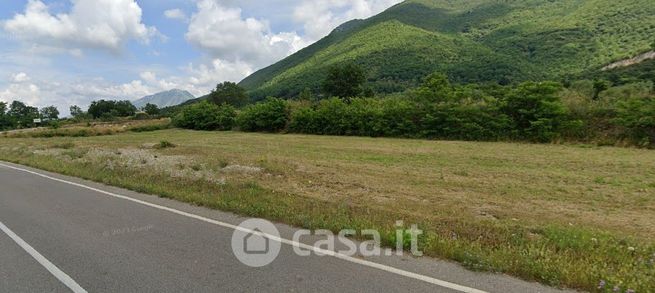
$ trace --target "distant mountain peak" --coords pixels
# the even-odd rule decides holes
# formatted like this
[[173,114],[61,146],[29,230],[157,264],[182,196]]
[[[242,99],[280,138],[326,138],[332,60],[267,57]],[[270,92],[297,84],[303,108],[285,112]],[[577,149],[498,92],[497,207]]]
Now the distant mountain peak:
[[164,91],[153,95],[147,96],[137,100],[133,101],[133,103],[137,108],[141,108],[148,104],[152,104],[156,105],[161,108],[179,105],[187,101],[196,98],[192,94],[185,90],[175,89],[171,89],[173,90]]

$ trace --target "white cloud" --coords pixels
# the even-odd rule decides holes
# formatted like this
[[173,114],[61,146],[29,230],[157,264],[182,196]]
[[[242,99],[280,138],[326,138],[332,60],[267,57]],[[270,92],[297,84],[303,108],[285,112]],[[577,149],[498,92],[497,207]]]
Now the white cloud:
[[63,91],[73,95],[83,97],[95,99],[114,99],[121,100],[125,99],[129,100],[134,99],[154,93],[152,88],[146,85],[140,80],[135,80],[127,83],[116,85],[100,80],[99,81],[91,82],[87,81],[82,83],[77,83],[72,85],[68,88],[64,88]]
[[184,76],[168,76],[164,78],[160,78],[155,72],[149,71],[145,71],[140,74],[140,80],[154,92],[164,91],[174,89],[179,89],[186,90],[196,96],[202,96],[208,93],[219,83],[226,81],[230,81],[237,82],[249,74],[253,73],[253,68],[248,64],[244,62],[231,62],[218,59],[213,59],[209,65],[203,64],[196,65],[191,63],[181,70],[184,72]]
[[206,94],[219,83],[225,81],[239,82],[244,77],[253,73],[253,69],[251,65],[245,62],[238,61],[232,62],[218,59],[214,59],[209,66],[202,64],[196,67],[192,63],[187,67],[187,71],[190,76],[188,80],[189,83],[194,89]]
[[39,44],[48,47],[70,49],[72,54],[80,54],[82,48],[90,48],[105,49],[118,52],[128,40],[135,39],[147,43],[152,36],[159,35],[155,27],[148,27],[142,23],[142,10],[134,0],[74,0],[71,12],[54,15],[50,13],[48,7],[41,0],[28,0],[24,13],[16,15],[2,24],[3,29],[17,39],[33,44]]
[[19,100],[23,102],[31,105],[40,102],[41,98],[41,92],[40,88],[36,85],[31,83],[12,83],[4,90],[0,92],[0,101],[4,102],[9,103],[14,100]]
[[[315,41],[325,36],[339,25],[347,21],[358,18],[367,18],[378,13],[403,0],[319,0],[294,2],[288,1],[278,1],[270,5],[287,5],[294,22],[302,24],[304,32],[302,35],[296,32],[272,32],[268,20],[251,17],[244,17],[242,9],[224,5],[238,5],[238,1],[197,0],[197,11],[191,18],[185,38],[192,44],[206,52],[215,60],[222,60],[224,66],[220,66],[221,70],[231,71],[236,77],[239,72],[245,72],[242,66],[248,66],[252,70],[256,70],[285,58]],[[226,68],[226,66],[240,64],[241,68]],[[237,77],[238,81],[246,75]],[[213,64],[209,68],[218,68]]]
[[85,108],[89,105],[91,101],[101,99],[125,99],[132,100],[161,91],[159,87],[150,85],[145,83],[141,80],[135,80],[121,84],[117,84],[101,79],[79,79],[69,76],[61,76],[54,80],[50,77],[46,79],[31,77],[19,73],[14,75],[11,83],[7,84],[4,88],[0,87],[0,101],[9,103],[14,100],[19,100],[29,105],[39,107],[39,108],[52,105],[56,106],[65,115],[71,105],[78,105]]
[[152,87],[157,91],[164,91],[173,89],[177,88],[181,86],[178,82],[170,80],[164,79],[158,79],[157,74],[151,71],[141,72],[140,76],[141,80],[145,82],[148,85]]
[[212,57],[234,63],[245,62],[256,67],[267,65],[289,55],[307,45],[305,41],[294,32],[272,33],[267,21],[254,18],[242,18],[242,9],[225,7],[213,0],[200,0],[197,4],[198,11],[192,16],[186,36],[187,40],[194,45],[208,52]]
[[170,19],[186,21],[187,19],[185,12],[179,9],[172,9],[164,11],[164,15],[165,17]]
[[12,81],[15,83],[22,83],[30,80],[30,78],[26,73],[22,72],[15,74],[12,77]]
[[[141,73],[125,82],[112,82],[110,74],[102,78],[81,77],[76,73],[56,66],[44,55],[63,54],[85,58],[85,49],[97,48],[114,52],[120,51],[131,40],[146,42],[158,34],[156,29],[143,24],[141,9],[135,0],[72,0],[73,7],[65,13],[53,14],[41,0],[29,0],[24,12],[0,23],[0,27],[11,36],[1,40],[23,45],[4,51],[0,48],[0,100],[8,102],[17,99],[38,107],[56,105],[65,114],[71,104],[76,104],[84,108],[94,99],[136,99],[165,90],[176,88],[187,90],[197,96],[205,95],[220,82],[240,80],[256,70],[280,60],[326,35],[340,24],[352,19],[371,17],[401,0],[274,0],[265,2],[252,0],[196,0],[197,11],[190,17],[182,11],[168,10],[161,17],[188,21],[186,40],[207,54],[199,60],[174,70],[138,63]],[[175,57],[174,53],[163,47],[152,47],[144,55]],[[250,15],[271,15],[270,8],[276,16],[254,17]],[[134,73],[131,63],[125,70]],[[93,75],[94,70],[87,70],[86,74]],[[274,31],[272,27],[284,27]],[[89,64],[90,69],[98,64]]]
[[305,37],[313,41],[317,40],[325,36],[338,26],[350,20],[357,19],[364,19],[377,14],[396,4],[402,2],[402,0],[315,0],[311,1],[305,1],[294,9],[294,20],[303,24],[305,32]]

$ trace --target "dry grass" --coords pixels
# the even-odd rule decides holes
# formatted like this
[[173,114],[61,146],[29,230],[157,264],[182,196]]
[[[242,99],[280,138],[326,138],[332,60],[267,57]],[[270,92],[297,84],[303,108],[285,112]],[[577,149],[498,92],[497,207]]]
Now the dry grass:
[[[204,161],[210,168],[226,164],[262,167],[267,170],[256,178],[258,184],[277,191],[333,201],[406,211],[428,217],[461,217],[494,219],[500,221],[518,221],[528,224],[560,223],[594,227],[618,233],[652,239],[655,233],[655,152],[636,149],[497,143],[441,142],[435,141],[256,134],[171,131],[165,136],[180,147],[166,152]],[[149,138],[141,135],[128,135],[126,140],[102,139],[87,145],[114,148],[128,147],[157,140],[158,135]]]
[[112,135],[130,131],[135,132],[143,132],[167,129],[172,125],[169,118],[153,120],[119,120],[112,122],[94,122],[67,124],[58,128],[46,128],[46,127],[7,131],[0,133],[0,137],[13,138],[31,138],[68,137],[77,137],[100,136]]
[[[655,251],[655,151],[576,145],[549,145],[455,142],[391,139],[204,132],[166,130],[152,133],[129,133],[108,137],[37,139],[0,139],[0,158],[205,205],[257,216],[264,216],[302,226],[319,226],[334,229],[354,223],[374,225],[384,230],[398,219],[418,221],[430,233],[424,240],[424,247],[430,255],[455,259],[473,268],[501,271],[547,283],[592,290],[601,279],[629,288],[654,289],[655,271],[648,262]],[[175,180],[202,182],[204,192],[219,190],[219,198],[184,189],[189,185]],[[148,181],[158,179],[166,181],[164,187],[149,187]],[[174,144],[175,148],[155,148],[162,139]],[[240,195],[234,200],[225,193],[226,188]],[[315,202],[331,210],[313,210]],[[322,219],[308,221],[308,216]],[[637,247],[636,253],[628,247]]]

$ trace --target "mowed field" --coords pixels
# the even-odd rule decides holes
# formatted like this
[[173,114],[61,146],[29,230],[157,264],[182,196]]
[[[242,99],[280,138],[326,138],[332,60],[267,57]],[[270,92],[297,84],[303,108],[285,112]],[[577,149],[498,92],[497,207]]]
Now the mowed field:
[[238,132],[200,132],[172,129],[160,131],[73,138],[0,138],[0,159],[23,164],[218,209],[280,221],[303,227],[339,230],[345,228],[382,230],[384,242],[390,245],[395,242],[394,225],[398,219],[427,231],[420,239],[421,248],[430,256],[455,260],[472,269],[502,272],[552,285],[599,291],[598,284],[604,280],[609,288],[634,289],[644,293],[655,289],[655,151],[582,145],[545,145],[510,143],[488,143],[244,133]]

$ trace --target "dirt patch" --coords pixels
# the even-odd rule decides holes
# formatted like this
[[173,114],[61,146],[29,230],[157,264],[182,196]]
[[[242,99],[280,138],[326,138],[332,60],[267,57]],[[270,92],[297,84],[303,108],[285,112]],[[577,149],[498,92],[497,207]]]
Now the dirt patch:
[[224,172],[231,173],[238,173],[255,174],[263,172],[264,169],[259,167],[249,166],[234,165],[230,165],[220,169]]

